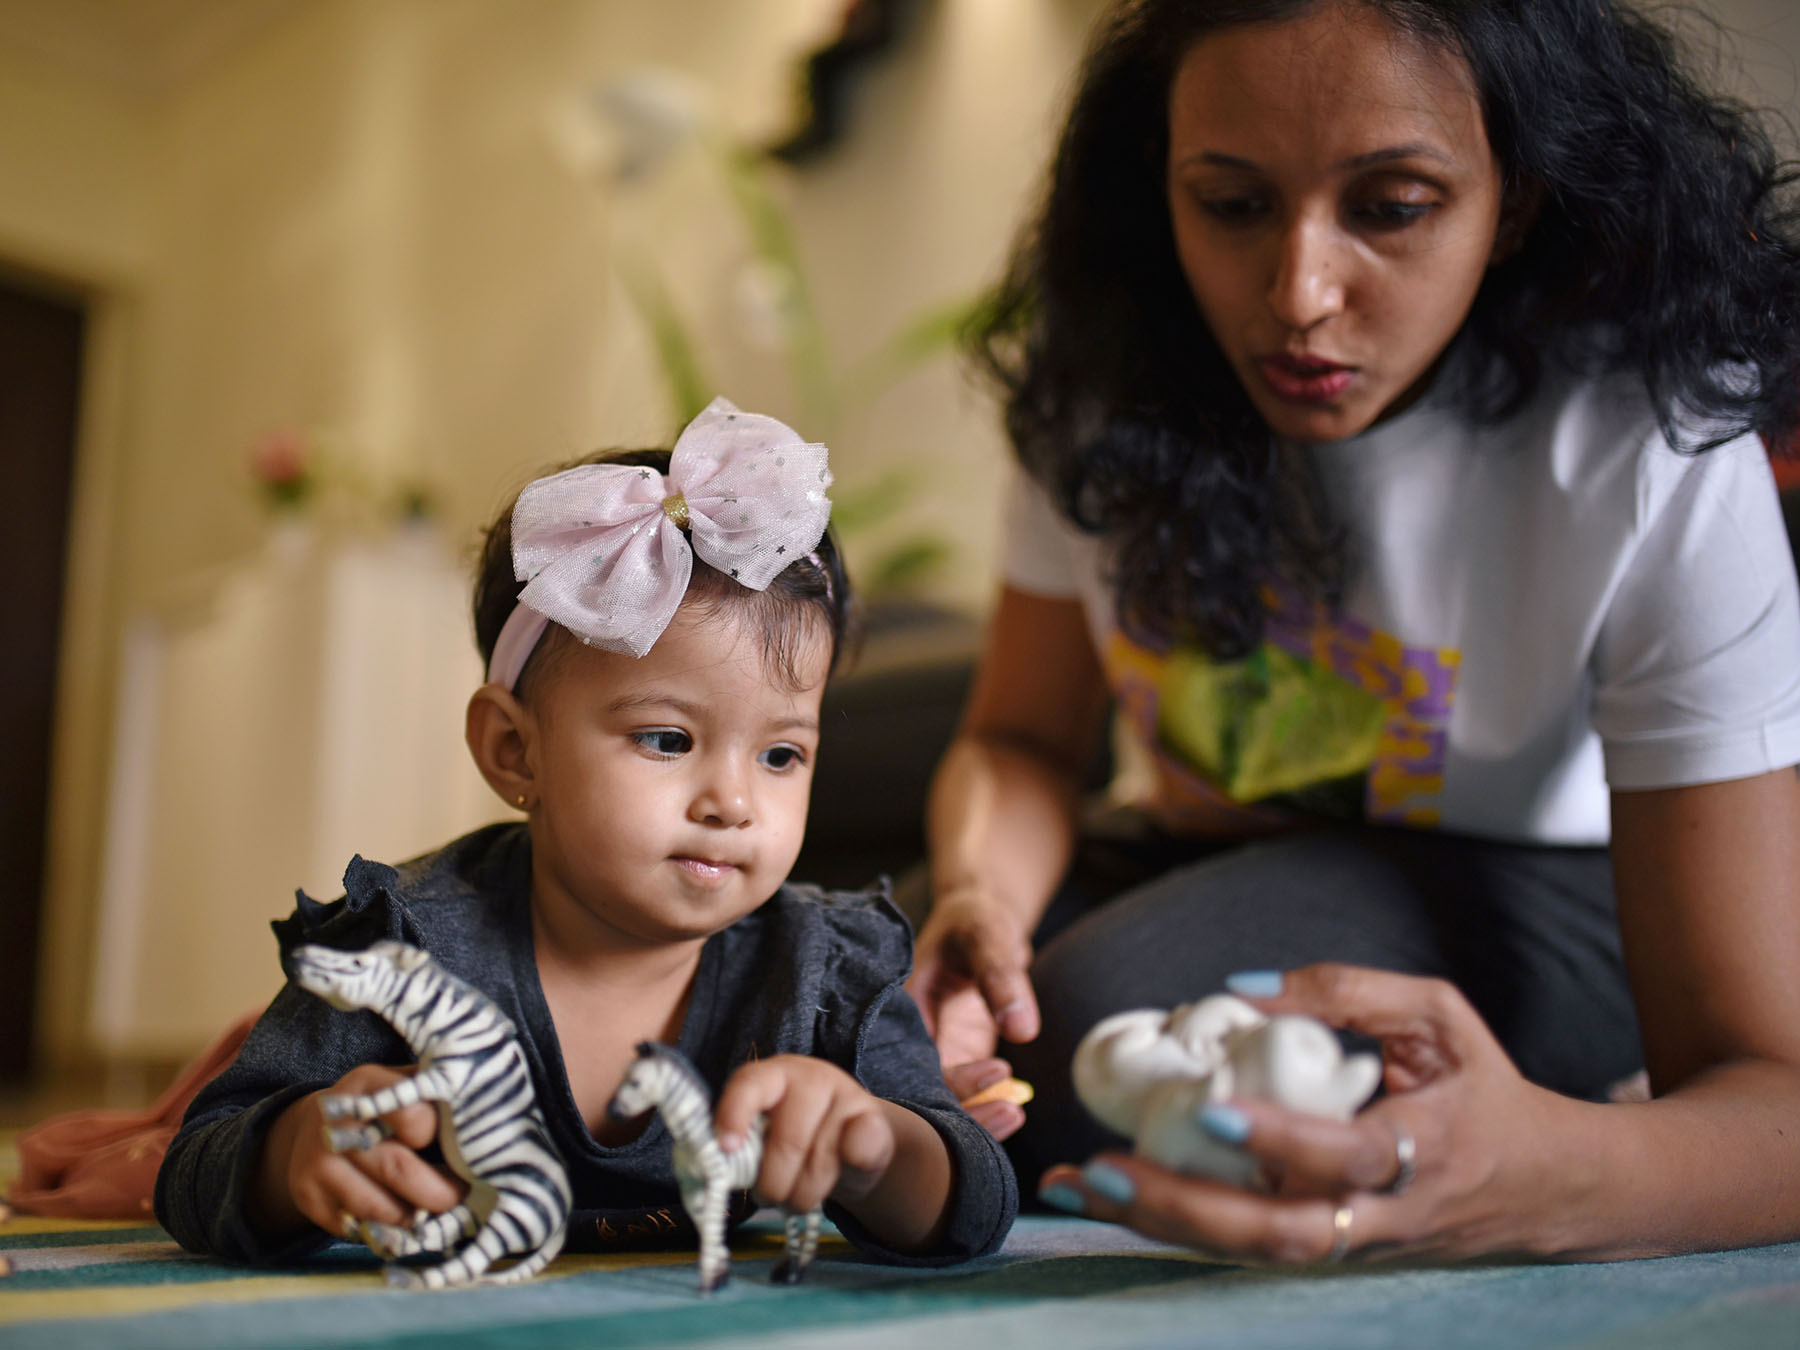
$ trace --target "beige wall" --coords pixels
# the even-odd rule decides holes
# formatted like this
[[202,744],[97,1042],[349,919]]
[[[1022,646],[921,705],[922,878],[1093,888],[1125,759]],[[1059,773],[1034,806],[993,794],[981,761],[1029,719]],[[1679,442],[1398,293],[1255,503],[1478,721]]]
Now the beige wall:
[[[56,272],[95,291],[120,329],[101,362],[111,444],[84,449],[88,508],[78,513],[72,618],[85,613],[88,637],[64,689],[54,812],[64,866],[51,877],[46,1044],[53,1053],[182,1054],[278,983],[265,922],[288,909],[294,884],[325,892],[351,849],[393,858],[499,812],[465,768],[433,770],[436,812],[395,811],[396,784],[350,785],[368,804],[332,802],[332,673],[306,641],[357,621],[334,602],[342,581],[317,555],[303,578],[272,571],[244,457],[258,436],[283,425],[326,431],[374,477],[423,476],[436,489],[445,557],[533,468],[598,444],[659,441],[672,432],[648,347],[614,272],[620,241],[649,239],[696,323],[721,391],[745,404],[797,416],[778,363],[741,334],[727,297],[748,250],[717,180],[693,157],[652,187],[627,192],[573,175],[546,130],[554,106],[604,78],[654,65],[684,71],[708,88],[717,125],[751,141],[770,138],[788,122],[793,60],[836,22],[839,0],[533,0],[319,0],[301,4],[160,97],[123,91],[0,56],[0,259]],[[1093,6],[1088,0],[961,0],[925,6],[910,38],[860,86],[850,143],[815,169],[779,174],[836,356],[848,364],[926,305],[968,292],[993,274],[1046,151],[1058,99]],[[960,539],[961,565],[936,588],[951,603],[978,608],[990,587],[992,499],[1002,456],[991,418],[945,364],[846,417],[834,432],[834,461],[843,482],[867,481],[893,460],[919,466],[933,484],[912,513]],[[457,654],[391,692],[397,706],[444,705],[443,744],[457,748],[454,709],[473,673]],[[418,586],[459,610],[460,589],[429,568]],[[460,611],[421,641],[460,644]],[[326,555],[387,545],[339,540]],[[133,676],[116,689],[121,652]]]
[[[742,334],[728,296],[748,250],[717,181],[691,158],[650,188],[628,191],[573,175],[547,130],[552,112],[600,79],[655,65],[685,72],[710,88],[718,125],[754,141],[785,125],[793,59],[834,23],[842,0],[303,0],[163,93],[119,89],[0,48],[0,265],[24,266],[93,293],[97,306],[77,497],[53,805],[44,1036],[51,1053],[183,1053],[277,981],[264,923],[287,909],[294,884],[328,890],[332,857],[400,855],[496,811],[456,761],[454,707],[470,674],[448,554],[533,467],[600,444],[657,441],[671,432],[644,334],[622,297],[614,266],[627,243],[654,243],[676,294],[698,322],[720,392],[783,416],[798,415],[777,363]],[[939,0],[921,5],[915,32],[858,86],[850,142],[816,167],[779,177],[836,357],[848,365],[923,307],[990,280],[1034,186],[1095,0]],[[320,660],[316,640],[369,620],[343,601],[345,578],[395,540],[337,541],[297,576],[272,565],[244,457],[257,437],[282,425],[329,431],[371,476],[422,475],[439,494],[440,553],[391,569],[427,608],[409,652],[456,651],[424,670],[383,666],[395,704],[445,720],[429,795],[386,783],[334,797],[347,726],[380,725],[380,709],[345,702],[342,667]],[[869,480],[891,463],[917,467],[927,485],[911,514],[959,540],[959,566],[936,586],[941,599],[975,610],[991,587],[993,497],[1004,460],[989,408],[945,362],[849,413],[833,431],[835,465],[846,484]],[[1793,108],[1800,16],[1787,0],[1716,0],[1715,13],[1752,34],[1740,67],[1752,97]],[[141,731],[120,774],[119,719]],[[120,651],[151,673],[119,687]]]
[[5,152],[0,154],[0,257],[71,277],[113,280],[134,275],[145,266],[149,250],[148,215],[151,187],[145,167],[151,131],[128,99],[110,97],[0,48],[0,130]]
[[1775,111],[1786,121],[1778,135],[1784,155],[1800,156],[1800,5],[1791,0],[1709,0],[1697,6],[1700,13],[1720,25],[1710,33],[1704,23],[1688,27],[1697,43],[1718,55],[1722,76],[1748,103]]

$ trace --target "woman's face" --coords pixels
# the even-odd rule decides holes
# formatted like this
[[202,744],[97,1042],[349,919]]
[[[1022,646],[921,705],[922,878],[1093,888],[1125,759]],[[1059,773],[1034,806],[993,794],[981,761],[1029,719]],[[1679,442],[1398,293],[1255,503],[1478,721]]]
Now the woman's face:
[[1353,436],[1413,400],[1462,324],[1487,268],[1497,258],[1502,206],[1502,173],[1489,145],[1473,79],[1462,61],[1401,31],[1367,8],[1327,5],[1291,22],[1237,28],[1204,38],[1183,58],[1171,89],[1167,197],[1181,266],[1208,326],[1258,410],[1277,434],[1315,443]]

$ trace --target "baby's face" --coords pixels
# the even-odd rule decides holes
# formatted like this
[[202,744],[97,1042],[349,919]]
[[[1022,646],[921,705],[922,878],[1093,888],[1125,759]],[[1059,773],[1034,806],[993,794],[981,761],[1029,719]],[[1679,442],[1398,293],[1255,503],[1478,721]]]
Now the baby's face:
[[802,842],[819,733],[820,703],[829,663],[829,638],[819,632],[798,654],[799,690],[769,671],[759,633],[728,610],[704,614],[685,604],[648,654],[638,659],[586,647],[564,652],[531,700],[538,731],[530,751],[540,802],[533,814],[533,902],[540,918],[569,940],[668,942],[703,937],[727,926],[771,897],[792,868]]

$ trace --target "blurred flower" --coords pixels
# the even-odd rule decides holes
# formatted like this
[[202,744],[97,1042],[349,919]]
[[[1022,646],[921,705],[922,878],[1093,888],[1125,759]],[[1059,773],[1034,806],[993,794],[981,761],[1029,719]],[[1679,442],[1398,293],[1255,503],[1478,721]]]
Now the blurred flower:
[[316,474],[307,439],[300,433],[290,428],[269,433],[253,449],[251,459],[252,471],[267,504],[283,510],[301,507],[316,488]]
[[289,520],[303,512],[336,529],[369,530],[395,523],[419,522],[435,516],[437,504],[433,486],[423,476],[411,475],[393,479],[371,474],[364,466],[368,460],[325,434],[285,428],[269,432],[250,449],[249,466],[256,493],[268,509]]
[[575,96],[556,103],[549,112],[548,129],[553,145],[569,171],[580,177],[601,177],[622,185],[649,181],[684,146],[701,138],[710,120],[704,88],[691,78],[674,71],[646,68],[590,85]]
[[764,351],[782,351],[790,346],[803,319],[800,310],[803,302],[797,277],[791,268],[768,258],[752,258],[738,270],[732,289],[739,329],[751,346]]

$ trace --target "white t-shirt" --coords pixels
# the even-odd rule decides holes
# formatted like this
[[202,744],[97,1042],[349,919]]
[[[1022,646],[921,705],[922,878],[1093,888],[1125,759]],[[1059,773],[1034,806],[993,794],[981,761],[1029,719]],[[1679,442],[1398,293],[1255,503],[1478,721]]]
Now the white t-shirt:
[[1499,426],[1478,427],[1432,399],[1356,438],[1311,449],[1334,517],[1348,530],[1352,576],[1341,615],[1277,596],[1264,643],[1245,660],[1221,665],[1194,650],[1135,641],[1117,625],[1102,542],[1068,524],[1038,485],[1018,474],[1009,497],[1004,572],[1010,586],[1042,596],[1080,598],[1129,737],[1144,755],[1141,802],[1173,830],[1227,834],[1289,820],[1295,810],[1554,844],[1602,845],[1609,836],[1609,792],[1732,780],[1800,762],[1800,599],[1771,471],[1759,439],[1750,434],[1698,457],[1671,450],[1633,380],[1586,381],[1549,381],[1527,409]]

